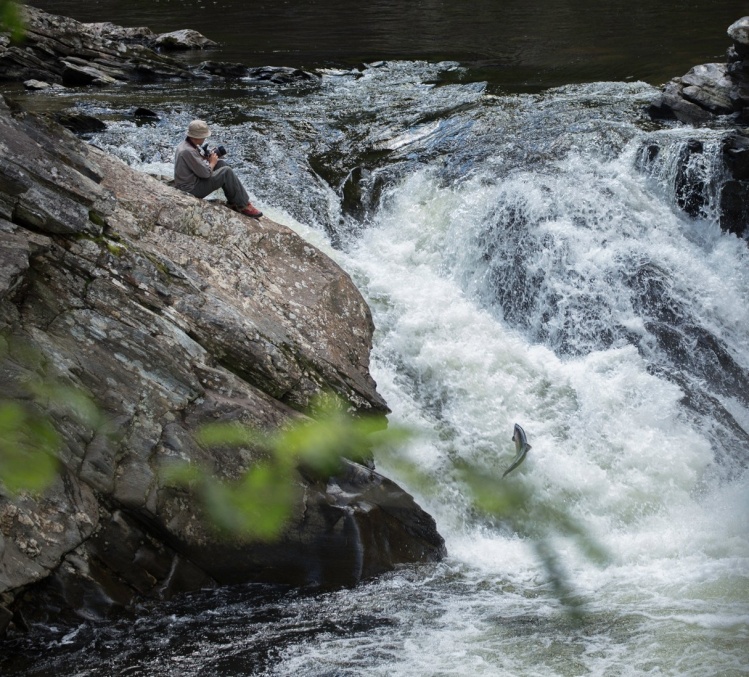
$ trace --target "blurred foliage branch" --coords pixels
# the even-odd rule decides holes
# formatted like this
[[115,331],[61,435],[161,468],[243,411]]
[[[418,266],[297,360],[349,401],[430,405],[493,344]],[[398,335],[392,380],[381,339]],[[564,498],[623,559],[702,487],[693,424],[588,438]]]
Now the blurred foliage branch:
[[75,387],[58,382],[44,374],[43,358],[37,352],[0,334],[0,368],[8,375],[16,373],[18,396],[13,399],[0,397],[0,494],[16,495],[22,492],[39,494],[55,480],[59,468],[58,455],[62,442],[61,435],[53,424],[52,412],[57,411],[92,430],[107,431],[108,422],[91,399]]
[[[449,479],[451,486],[458,485],[460,494],[466,499],[469,529],[482,524],[492,531],[498,530],[519,536],[529,544],[541,566],[553,595],[561,602],[572,619],[581,622],[585,615],[585,600],[577,591],[573,581],[564,565],[564,558],[558,545],[562,539],[572,543],[579,553],[591,562],[602,565],[608,561],[610,555],[592,535],[589,529],[564,506],[560,506],[534,492],[517,474],[502,478],[502,467],[491,467],[479,462],[453,457],[446,468],[436,471]],[[445,499],[439,495],[445,478],[435,477],[434,471],[428,473],[406,458],[402,449],[387,459],[388,466],[396,468],[399,475],[415,486],[426,496],[438,502]]]
[[340,470],[343,458],[365,463],[375,449],[400,445],[411,435],[407,430],[393,426],[385,429],[382,418],[347,414],[345,403],[334,395],[326,394],[315,399],[311,406],[315,418],[301,418],[278,430],[265,433],[237,423],[217,423],[204,426],[197,433],[197,441],[205,447],[243,449],[253,452],[259,459],[235,481],[218,480],[214,474],[193,464],[183,463],[165,468],[163,478],[168,485],[188,487],[199,494],[214,526],[221,532],[244,539],[266,541],[278,538],[292,513],[300,485],[297,470],[310,477],[327,478]]
[[569,539],[588,560],[601,564],[607,561],[608,555],[601,545],[593,538],[588,529],[566,510],[534,494],[525,484],[515,481],[513,477],[501,478],[499,470],[493,471],[460,461],[456,466],[461,479],[468,488],[472,504],[477,514],[503,523],[516,533],[529,539],[538,558],[557,597],[574,616],[581,617],[585,601],[576,593],[574,586],[562,564],[558,549],[553,544],[554,539],[560,537]]
[[59,436],[49,420],[29,407],[17,402],[0,400],[0,496],[4,493],[15,495],[23,491],[39,493],[54,480],[57,470],[57,463],[55,455],[59,445]]
[[25,34],[25,26],[17,3],[12,0],[0,0],[0,32],[4,32],[9,34],[12,41],[18,41],[22,40]]

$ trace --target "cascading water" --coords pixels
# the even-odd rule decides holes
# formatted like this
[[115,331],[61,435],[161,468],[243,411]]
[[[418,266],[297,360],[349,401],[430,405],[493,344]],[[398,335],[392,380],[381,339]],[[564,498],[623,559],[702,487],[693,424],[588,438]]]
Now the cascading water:
[[[691,216],[685,212],[678,158],[696,138],[705,149],[689,170],[709,183],[720,135],[708,130],[654,129],[640,111],[654,90],[642,83],[569,86],[537,95],[501,96],[476,83],[463,83],[457,65],[395,62],[358,73],[328,72],[319,89],[251,92],[238,88],[188,106],[179,87],[153,95],[165,122],[140,128],[127,120],[125,98],[90,98],[81,105],[113,121],[94,141],[138,167],[168,172],[172,149],[191,117],[207,117],[265,214],[292,226],[328,252],[353,276],[373,309],[376,331],[372,372],[397,421],[421,433],[401,454],[420,469],[419,479],[400,475],[397,460],[378,459],[379,468],[407,486],[436,518],[450,555],[444,563],[398,571],[352,590],[313,594],[245,589],[219,591],[152,608],[135,623],[89,623],[75,629],[46,629],[46,658],[23,674],[103,674],[199,675],[737,675],[749,673],[749,332],[749,252],[746,241],[719,231],[713,194],[705,193]],[[510,438],[514,422],[523,424],[533,448],[523,466],[507,477],[543,503],[568,511],[609,554],[605,564],[592,563],[562,537],[552,542],[587,610],[579,624],[561,608],[526,534],[541,531],[545,512],[529,504],[518,518],[523,534],[477,518],[454,470],[458,460],[495,473],[508,465],[514,453]]]

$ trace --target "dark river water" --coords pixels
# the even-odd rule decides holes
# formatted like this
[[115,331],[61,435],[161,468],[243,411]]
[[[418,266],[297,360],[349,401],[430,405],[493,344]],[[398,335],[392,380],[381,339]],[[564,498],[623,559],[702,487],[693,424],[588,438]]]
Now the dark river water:
[[658,85],[700,63],[722,59],[729,42],[724,31],[732,22],[749,11],[746,0],[691,0],[655,2],[650,0],[547,0],[542,2],[525,0],[288,0],[244,2],[237,0],[86,0],[36,0],[35,5],[50,12],[68,15],[83,21],[111,21],[128,26],[148,26],[159,33],[190,27],[223,44],[220,60],[241,62],[251,65],[280,65],[311,68],[326,65],[352,66],[358,62],[391,59],[455,60],[468,67],[472,76],[515,91],[602,80],[641,80]]

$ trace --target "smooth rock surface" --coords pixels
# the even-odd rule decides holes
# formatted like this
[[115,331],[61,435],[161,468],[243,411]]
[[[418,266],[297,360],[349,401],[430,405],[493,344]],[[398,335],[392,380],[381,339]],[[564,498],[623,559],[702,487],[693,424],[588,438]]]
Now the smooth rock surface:
[[241,64],[207,61],[197,66],[192,66],[164,52],[211,49],[218,44],[193,29],[182,29],[157,35],[147,28],[124,28],[108,22],[82,23],[67,17],[50,14],[30,6],[21,6],[26,26],[26,36],[21,44],[12,44],[8,35],[0,34],[0,81],[21,82],[33,80],[72,87],[95,85],[106,86],[122,82],[147,82],[168,79],[204,79],[210,77],[240,78],[249,77],[251,81],[280,85],[304,82],[318,83],[320,79],[317,75],[295,68],[265,67],[249,69]]
[[126,29],[127,38],[123,40],[110,24],[85,24],[69,18],[50,14],[29,6],[21,6],[27,33],[22,43],[0,46],[0,80],[7,81],[43,80],[55,84],[78,86],[90,84],[111,84],[117,81],[139,81],[170,77],[177,78],[193,78],[195,74],[185,65],[164,55],[158,54],[147,45],[147,34],[141,29]]

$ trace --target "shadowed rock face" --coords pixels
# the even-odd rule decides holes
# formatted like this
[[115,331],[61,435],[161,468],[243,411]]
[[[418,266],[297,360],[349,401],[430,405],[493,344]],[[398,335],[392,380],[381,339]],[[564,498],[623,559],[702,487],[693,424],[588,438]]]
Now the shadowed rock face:
[[0,338],[10,349],[0,368],[0,393],[12,399],[29,400],[24,383],[49,378],[87,393],[109,419],[113,435],[88,428],[51,404],[46,412],[64,440],[59,479],[42,497],[0,498],[0,627],[19,611],[35,618],[54,617],[62,607],[96,614],[140,596],[161,597],[211,584],[255,580],[328,585],[352,584],[402,563],[438,559],[445,548],[432,520],[399,487],[368,468],[346,461],[337,477],[311,478],[299,472],[294,516],[278,543],[265,545],[220,540],[204,519],[195,495],[164,486],[158,472],[164,465],[184,458],[213,468],[220,477],[234,478],[256,460],[256,450],[214,451],[199,446],[190,433],[205,422],[239,421],[262,428],[277,428],[297,416],[321,390],[334,390],[358,412],[382,415],[388,410],[367,370],[373,325],[368,308],[350,279],[332,260],[287,228],[267,219],[253,220],[175,190],[84,143],[54,123],[11,111],[0,103],[0,150],[6,159],[0,167]]
[[[678,204],[694,217],[705,200],[705,191],[712,189],[720,196],[720,224],[722,229],[745,238],[749,235],[746,224],[749,220],[749,138],[746,127],[749,122],[749,16],[736,20],[726,31],[733,44],[728,50],[726,63],[711,63],[696,66],[683,76],[672,79],[650,105],[648,111],[654,119],[674,120],[692,126],[712,126],[726,130],[723,146],[724,178],[720,179],[717,187],[686,181],[676,189],[681,193]],[[681,179],[688,174],[690,156],[703,152],[699,141],[692,141],[683,153]]]

